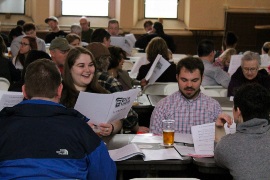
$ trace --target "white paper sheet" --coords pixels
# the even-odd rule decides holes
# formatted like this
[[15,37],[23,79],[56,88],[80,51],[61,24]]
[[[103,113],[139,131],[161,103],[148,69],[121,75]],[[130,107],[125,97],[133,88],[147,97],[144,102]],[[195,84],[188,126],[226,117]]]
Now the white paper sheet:
[[114,46],[117,46],[122,48],[124,46],[125,42],[125,38],[122,36],[111,36],[110,39],[111,40],[110,44]]
[[24,97],[22,92],[14,92],[4,91],[0,91],[0,110],[1,110],[5,107],[12,107],[17,104],[21,102],[22,101]]
[[230,75],[231,77],[237,69],[241,64],[241,59],[243,55],[233,55],[232,54],[230,63],[229,67],[228,72]]
[[228,134],[234,134],[236,131],[236,124],[234,121],[233,123],[230,127],[229,129],[226,122],[224,125],[225,133]]
[[137,145],[132,143],[133,144],[129,144],[121,148],[113,150],[110,150],[108,151],[110,156],[112,159],[112,160],[116,161],[120,161],[128,159],[137,155],[141,155],[144,156],[144,155],[140,149]]
[[143,94],[142,95],[138,97],[138,101],[140,106],[150,106],[151,105],[149,99],[148,100],[147,95]]
[[189,144],[193,144],[193,141],[192,134],[185,134],[179,133],[175,133],[174,137],[174,141],[176,142],[180,142]]
[[151,134],[141,134],[135,135],[131,142],[133,143],[137,142],[135,143],[162,143],[163,141],[163,137],[161,136],[156,136],[150,133]]
[[144,161],[160,160],[173,159],[181,159],[182,161],[182,158],[180,154],[173,148],[168,148],[166,149],[151,150],[149,149],[141,149],[142,153],[143,151],[144,157]]
[[112,36],[110,37],[111,41],[111,45],[120,47],[129,54],[133,53],[132,52],[132,50],[136,41],[136,39],[134,35],[135,34],[127,34],[123,37],[124,36]]
[[159,54],[158,54],[154,62],[148,72],[145,78],[145,79],[149,81],[148,85],[149,84],[153,84],[162,74],[170,65],[170,63],[166,60]]
[[154,149],[156,150],[150,149],[140,149],[138,145],[133,143],[131,144],[129,144],[121,148],[112,150],[109,150],[109,154],[111,158],[115,161],[122,161],[128,159],[137,155],[141,155],[143,157],[144,161],[161,160],[172,159],[182,159],[181,155],[173,148],[161,149]]
[[196,154],[205,155],[214,155],[214,146],[215,128],[215,123],[208,123],[206,124],[205,124],[194,126],[191,127],[192,134],[194,145],[195,150]]
[[100,94],[84,92],[80,92],[80,93],[74,108],[90,119],[90,123],[91,122],[95,124],[105,123],[124,118],[126,117],[130,109],[140,90],[138,89],[131,89],[131,90],[113,93],[111,94]]
[[196,154],[194,147],[180,145],[174,144],[175,149],[183,156],[190,156],[192,154]]
[[264,68],[269,66],[270,64],[270,56],[269,58],[268,54],[262,54],[261,57],[261,67]]
[[148,64],[149,63],[146,58],[147,57],[139,57],[141,58],[137,59],[133,66],[129,75],[132,77],[135,77],[136,78],[140,67],[145,64]]

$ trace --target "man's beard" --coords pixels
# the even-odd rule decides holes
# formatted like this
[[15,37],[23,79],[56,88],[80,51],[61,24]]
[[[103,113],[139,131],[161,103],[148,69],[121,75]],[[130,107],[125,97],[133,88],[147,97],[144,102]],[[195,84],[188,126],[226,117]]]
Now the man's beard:
[[[183,93],[185,92],[182,92],[179,88],[179,90],[183,96],[187,99],[192,99],[196,97],[198,97],[196,96],[200,93],[200,89],[199,89],[196,91],[194,93],[192,96],[187,96]],[[196,89],[192,88],[189,87],[184,89],[185,90],[189,90],[190,89],[194,90]]]

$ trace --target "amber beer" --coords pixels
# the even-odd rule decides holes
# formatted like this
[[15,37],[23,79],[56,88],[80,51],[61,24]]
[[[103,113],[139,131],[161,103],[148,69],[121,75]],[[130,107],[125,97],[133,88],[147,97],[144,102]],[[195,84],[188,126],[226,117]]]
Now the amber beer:
[[172,120],[162,120],[162,124],[163,136],[163,144],[166,146],[170,146],[174,144],[174,122],[176,121]]
[[163,130],[163,141],[164,145],[173,145],[174,143],[174,130]]

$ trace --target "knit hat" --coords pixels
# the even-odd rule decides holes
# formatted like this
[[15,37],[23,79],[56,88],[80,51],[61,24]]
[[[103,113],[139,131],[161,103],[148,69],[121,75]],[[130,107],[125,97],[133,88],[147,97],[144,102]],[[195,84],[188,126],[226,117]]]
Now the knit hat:
[[56,37],[58,38],[56,38],[52,40],[50,45],[49,50],[58,49],[62,51],[65,51],[70,49],[70,46],[67,40],[65,39],[67,38]]
[[86,48],[94,55],[95,59],[99,59],[102,56],[110,56],[110,53],[107,47],[101,43],[99,42],[92,42],[94,43],[90,43]]
[[58,22],[58,18],[55,17],[55,16],[51,16],[45,19],[45,23],[47,23],[51,20],[56,21],[54,22]]

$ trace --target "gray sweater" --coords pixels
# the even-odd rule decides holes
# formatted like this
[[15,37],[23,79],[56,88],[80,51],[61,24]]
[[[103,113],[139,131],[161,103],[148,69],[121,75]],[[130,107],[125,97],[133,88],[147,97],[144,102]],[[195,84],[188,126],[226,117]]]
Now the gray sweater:
[[215,160],[218,165],[225,168],[229,169],[230,173],[234,179],[252,180],[259,179],[270,179],[270,127],[266,119],[258,119],[256,118],[237,125],[236,133],[224,136],[221,140],[217,145],[215,149]]

